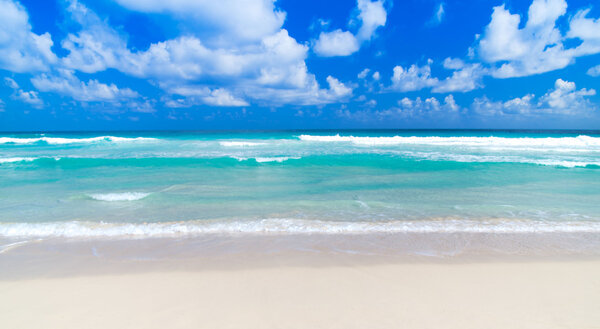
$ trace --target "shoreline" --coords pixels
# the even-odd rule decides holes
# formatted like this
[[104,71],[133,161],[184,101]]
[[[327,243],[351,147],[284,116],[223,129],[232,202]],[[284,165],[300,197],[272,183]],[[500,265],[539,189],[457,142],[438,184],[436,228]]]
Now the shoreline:
[[0,317],[4,326],[11,328],[199,328],[447,328],[451,329],[508,328],[596,328],[600,320],[600,258],[551,260],[514,258],[461,261],[444,259],[398,259],[394,262],[371,256],[343,255],[299,255],[283,254],[258,258],[237,257],[188,264],[185,260],[161,261],[136,267],[134,262],[98,264],[79,259],[61,262],[62,254],[52,259],[52,264],[62,275],[44,275],[26,278],[0,278]]
[[[551,252],[559,240],[537,239],[532,241],[524,235],[503,235],[501,240],[517,244],[530,241],[528,248],[544,247],[545,252],[512,254],[493,252],[494,241],[480,234],[468,244],[472,248],[487,246],[487,252],[470,252],[448,255],[407,254],[395,249],[402,235],[360,236],[205,236],[201,238],[108,240],[52,239],[19,244],[0,254],[0,316],[3,326],[16,329],[23,328],[218,328],[422,328],[477,329],[596,328],[600,320],[600,253]],[[429,235],[421,247],[444,246],[436,235]],[[412,235],[405,243],[419,241],[424,235]],[[466,235],[453,235],[455,242]],[[599,241],[598,235],[591,235],[592,241]]]

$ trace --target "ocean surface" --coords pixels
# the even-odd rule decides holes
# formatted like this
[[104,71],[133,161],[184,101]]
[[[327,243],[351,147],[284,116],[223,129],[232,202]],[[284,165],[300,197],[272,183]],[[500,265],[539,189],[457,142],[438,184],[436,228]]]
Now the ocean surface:
[[134,238],[215,234],[289,234],[440,233],[542,233],[565,232],[600,233],[600,131],[403,131],[290,131],[268,132],[202,132],[56,133],[0,134],[0,238],[109,237]]

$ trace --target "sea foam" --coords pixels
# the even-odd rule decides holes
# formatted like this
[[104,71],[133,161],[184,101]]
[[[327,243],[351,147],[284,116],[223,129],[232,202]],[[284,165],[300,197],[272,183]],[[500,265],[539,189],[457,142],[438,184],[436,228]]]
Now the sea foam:
[[10,158],[0,158],[0,164],[5,163],[24,162],[30,162],[35,160],[38,158],[28,157],[12,157]]
[[94,200],[111,202],[114,201],[134,201],[142,199],[150,195],[150,193],[134,192],[125,192],[121,193],[116,193],[94,194],[87,195]]
[[259,163],[273,162],[277,162],[279,163],[292,159],[296,160],[301,158],[299,157],[232,157],[240,161],[246,161],[253,160]]
[[219,142],[220,145],[226,147],[243,147],[256,146],[263,145],[266,143],[254,142],[253,142],[233,141],[223,141]]
[[99,238],[108,237],[134,238],[190,236],[208,234],[359,234],[420,233],[494,233],[499,234],[510,233],[523,234],[542,233],[600,233],[600,222],[591,221],[583,222],[565,221],[561,222],[516,220],[491,220],[487,221],[465,220],[431,220],[411,221],[363,222],[346,222],[296,219],[272,219],[237,221],[195,221],[151,223],[136,224],[132,223],[99,223],[74,221],[66,222],[24,223],[8,223],[0,224],[0,237],[95,237]]
[[575,137],[554,137],[532,138],[527,137],[517,138],[493,137],[440,137],[436,136],[424,137],[413,136],[409,137],[400,136],[384,137],[341,136],[339,134],[329,136],[307,135],[301,135],[297,137],[302,141],[317,142],[349,142],[359,145],[392,145],[407,144],[455,146],[493,146],[528,147],[569,147],[600,148],[600,138],[582,135]]
[[68,144],[83,143],[106,142],[123,142],[150,141],[157,140],[154,138],[140,137],[130,138],[110,136],[98,136],[100,137],[82,138],[73,138],[51,137],[22,138],[0,137],[0,144],[32,144],[42,142],[49,144]]

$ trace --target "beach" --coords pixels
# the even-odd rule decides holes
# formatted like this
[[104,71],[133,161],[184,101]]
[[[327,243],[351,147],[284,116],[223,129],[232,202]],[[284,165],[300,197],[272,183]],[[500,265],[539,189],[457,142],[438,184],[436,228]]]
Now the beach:
[[12,134],[0,138],[0,324],[1,328],[494,328],[597,328],[600,318],[600,135],[584,131],[342,131],[274,132],[191,132]]
[[0,318],[5,328],[332,328],[596,328],[600,320],[600,259],[596,257],[549,257],[484,255],[461,257],[424,257],[322,252],[237,253],[216,257],[165,257],[157,259],[117,259],[94,256],[84,244],[71,245],[66,249],[55,247],[14,249],[12,258],[3,258],[0,283]]

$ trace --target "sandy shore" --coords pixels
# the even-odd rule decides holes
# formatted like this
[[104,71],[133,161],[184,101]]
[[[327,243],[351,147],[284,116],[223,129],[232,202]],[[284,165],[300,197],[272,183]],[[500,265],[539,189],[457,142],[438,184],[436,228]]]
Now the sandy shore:
[[[3,328],[303,328],[575,328],[597,328],[600,323],[600,260],[596,258],[576,260],[499,260],[471,261],[447,259],[439,260],[405,260],[319,253],[301,255],[254,255],[252,260],[243,259],[243,255],[234,255],[220,261],[196,259],[200,264],[185,269],[181,265],[191,260],[153,261],[152,266],[132,268],[133,261],[99,264],[57,253],[51,260],[63,272],[45,276],[42,271],[35,275],[0,279],[0,323]],[[5,261],[0,272],[11,272]],[[97,266],[99,274],[93,273]]]

